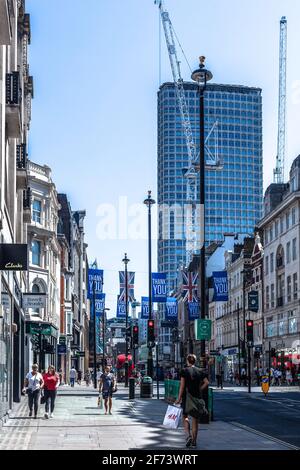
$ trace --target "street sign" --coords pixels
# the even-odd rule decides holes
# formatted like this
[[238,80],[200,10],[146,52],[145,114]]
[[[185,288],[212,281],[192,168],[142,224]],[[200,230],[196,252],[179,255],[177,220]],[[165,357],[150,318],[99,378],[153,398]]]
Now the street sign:
[[59,344],[63,345],[66,344],[66,336],[62,335],[60,335],[59,340]]
[[211,338],[211,320],[207,319],[199,319],[195,320],[195,339],[198,340],[210,340]]
[[40,308],[44,308],[46,307],[47,295],[44,293],[23,293],[22,300],[22,307],[25,309],[29,309],[29,308],[33,309]]
[[67,351],[66,349],[66,345],[64,344],[58,344],[57,347],[57,351],[58,355],[65,355]]
[[75,351],[75,355],[78,357],[85,357],[85,351]]

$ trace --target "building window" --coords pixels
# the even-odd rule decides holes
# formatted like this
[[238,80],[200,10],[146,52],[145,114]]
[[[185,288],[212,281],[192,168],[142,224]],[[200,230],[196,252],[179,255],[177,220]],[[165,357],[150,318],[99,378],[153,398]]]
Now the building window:
[[284,252],[282,246],[281,246],[278,248],[276,260],[276,264],[277,268],[280,268],[284,266]]
[[296,223],[296,207],[293,207],[292,210],[292,225],[295,225]]
[[[289,326],[289,332],[290,334],[297,333],[297,319],[293,317],[290,317],[288,321],[289,325],[288,328]],[[293,315],[293,312],[290,312],[291,315]]]
[[282,234],[284,230],[284,220],[282,216],[280,219],[280,233]]
[[281,336],[285,334],[286,334],[286,329],[287,331],[286,325],[287,327],[285,320],[282,318],[280,318],[278,324],[278,332],[279,336]]
[[288,230],[290,225],[290,214],[288,211],[286,214],[286,230]]
[[275,285],[273,284],[271,284],[271,308],[274,308],[275,306]]
[[274,270],[274,253],[271,253],[270,256],[270,272],[272,273]]
[[287,264],[290,263],[291,259],[291,245],[289,241],[286,246],[286,252],[287,250],[286,257],[287,259],[286,260]]
[[32,213],[33,221],[39,223],[40,225],[41,221],[41,201],[34,199],[33,202],[33,209]]
[[279,234],[279,220],[276,220],[275,225],[275,237],[277,238]]
[[269,235],[270,243],[273,239],[273,226],[270,227]]
[[[33,284],[32,289],[32,293],[37,294],[41,293],[40,292],[40,288],[37,284]],[[36,309],[32,309],[33,313],[35,313],[39,314],[40,309],[38,308],[34,308]]]
[[275,323],[273,321],[273,317],[268,317],[266,321],[266,335],[267,337],[271,337],[276,335],[275,328]]
[[292,299],[292,287],[291,276],[288,276],[287,279],[287,300],[289,303]]
[[296,239],[295,237],[292,241],[292,257],[293,261],[295,261],[297,257]]
[[67,312],[66,325],[66,334],[68,335],[72,335],[72,312]]
[[266,307],[267,311],[269,309],[270,297],[270,291],[269,286],[266,286]]
[[266,256],[265,261],[265,274],[268,275],[269,273],[269,258],[270,257]]
[[32,264],[39,266],[41,265],[41,242],[34,240],[32,243]]
[[298,286],[297,277],[297,273],[294,273],[293,276],[293,294],[294,300],[297,300],[298,296]]

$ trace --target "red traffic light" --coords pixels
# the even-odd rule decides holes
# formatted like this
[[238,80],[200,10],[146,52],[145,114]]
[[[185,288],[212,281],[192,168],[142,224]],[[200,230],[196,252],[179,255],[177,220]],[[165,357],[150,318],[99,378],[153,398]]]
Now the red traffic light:
[[134,332],[138,332],[138,326],[134,326],[133,329]]
[[250,327],[254,326],[253,325],[253,321],[252,320],[248,320],[247,322],[247,326]]
[[154,322],[151,320],[148,321],[148,326],[151,327],[153,327],[154,326]]

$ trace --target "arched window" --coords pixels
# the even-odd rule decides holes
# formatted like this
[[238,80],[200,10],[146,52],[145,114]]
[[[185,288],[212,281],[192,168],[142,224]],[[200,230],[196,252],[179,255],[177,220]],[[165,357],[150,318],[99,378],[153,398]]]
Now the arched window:
[[[40,289],[39,285],[35,284],[33,284],[32,289],[32,293],[36,294],[40,293]],[[40,309],[38,308],[34,308],[36,309],[32,309],[33,313],[35,313],[39,314]]]

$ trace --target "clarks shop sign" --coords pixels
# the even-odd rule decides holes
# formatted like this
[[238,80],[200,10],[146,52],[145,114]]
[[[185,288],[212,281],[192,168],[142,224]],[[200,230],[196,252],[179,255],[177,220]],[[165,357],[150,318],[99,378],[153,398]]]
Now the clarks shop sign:
[[24,271],[28,270],[28,249],[27,244],[0,244],[0,270],[5,271]]

